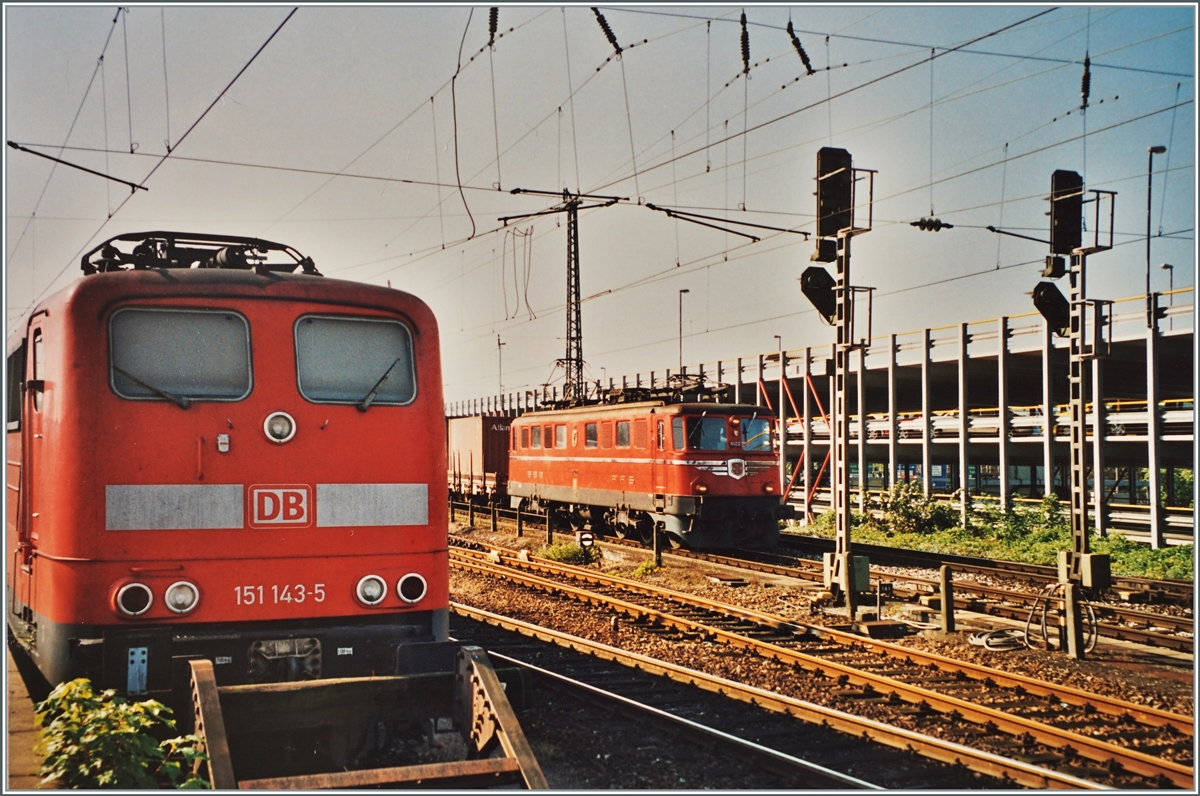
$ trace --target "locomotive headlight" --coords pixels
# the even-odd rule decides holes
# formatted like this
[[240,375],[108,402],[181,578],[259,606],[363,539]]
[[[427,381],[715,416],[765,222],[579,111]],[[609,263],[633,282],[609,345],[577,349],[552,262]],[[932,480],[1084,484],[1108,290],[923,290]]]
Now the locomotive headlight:
[[409,573],[399,579],[397,583],[397,594],[402,601],[411,604],[418,602],[425,596],[427,589],[427,584],[425,580],[421,575],[414,573]]
[[764,491],[769,494],[775,492],[775,485],[770,483],[764,485]]
[[290,415],[284,412],[274,412],[268,416],[264,422],[264,432],[270,441],[281,444],[287,442],[294,436],[296,429],[296,423]]
[[195,585],[186,581],[178,581],[167,588],[165,595],[165,603],[170,611],[180,614],[185,614],[195,609],[199,600],[199,591]]
[[120,612],[128,616],[138,616],[147,612],[153,603],[153,596],[149,587],[142,583],[134,582],[122,586],[117,592],[115,602]]
[[387,589],[385,581],[377,575],[369,575],[362,578],[358,583],[356,589],[356,597],[364,604],[370,606],[376,605],[382,601],[386,595]]
[[697,484],[694,486],[694,490],[696,493],[703,494],[708,491],[708,486],[703,484]]

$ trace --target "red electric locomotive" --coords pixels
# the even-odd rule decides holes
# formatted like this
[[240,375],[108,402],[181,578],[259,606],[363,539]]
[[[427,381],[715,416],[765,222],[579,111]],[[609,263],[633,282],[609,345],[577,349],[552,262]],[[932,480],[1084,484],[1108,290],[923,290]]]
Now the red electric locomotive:
[[778,542],[779,520],[792,514],[780,497],[776,421],[760,407],[712,403],[672,403],[649,401],[529,413],[511,422],[508,492],[514,504],[546,508],[576,529],[589,524],[594,531],[612,531],[619,537],[634,535],[649,544],[655,532],[664,533],[671,545],[699,548],[773,547]]
[[80,676],[131,694],[163,694],[187,684],[187,658],[209,658],[220,685],[396,673],[448,644],[448,577],[445,437],[437,324],[426,304],[401,291],[325,278],[291,247],[255,239],[163,232],[120,235],[83,256],[85,277],[40,304],[8,346],[8,622],[11,633],[52,684]]

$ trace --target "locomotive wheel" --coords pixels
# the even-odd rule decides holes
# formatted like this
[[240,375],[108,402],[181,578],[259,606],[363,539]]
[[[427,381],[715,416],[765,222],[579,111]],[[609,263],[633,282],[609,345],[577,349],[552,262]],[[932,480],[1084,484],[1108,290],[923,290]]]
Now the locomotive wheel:
[[629,526],[622,523],[615,523],[612,527],[617,538],[624,539],[628,538],[629,534]]
[[677,550],[686,547],[685,543],[683,539],[675,534],[671,533],[664,533],[666,540],[671,549]]
[[654,527],[652,522],[638,522],[637,529],[640,541],[645,545],[652,546],[653,542]]

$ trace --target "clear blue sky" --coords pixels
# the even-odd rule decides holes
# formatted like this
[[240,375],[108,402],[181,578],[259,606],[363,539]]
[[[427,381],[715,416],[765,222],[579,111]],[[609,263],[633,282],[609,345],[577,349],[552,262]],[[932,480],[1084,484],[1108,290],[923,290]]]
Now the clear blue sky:
[[[1171,146],[1154,159],[1153,289],[1165,291],[1171,262],[1176,286],[1193,284],[1195,256],[1195,8],[1181,4],[1154,6],[746,6],[751,69],[744,77],[738,7],[601,7],[623,53],[617,59],[590,7],[501,7],[495,48],[489,50],[487,7],[300,7],[225,94],[220,94],[287,17],[292,6],[132,7],[118,18],[116,6],[5,6],[5,139],[147,187],[145,192],[5,148],[5,241],[8,330],[16,329],[35,302],[79,278],[78,255],[107,237],[152,228],[254,235],[294,245],[329,276],[391,285],[423,297],[439,318],[448,401],[496,391],[500,335],[506,389],[546,383],[565,348],[565,218],[547,215],[502,226],[497,218],[547,209],[553,200],[511,195],[510,189],[577,190],[630,198],[619,205],[580,215],[584,348],[590,378],[673,367],[678,358],[679,292],[683,287],[683,356],[689,364],[772,350],[777,333],[789,349],[833,340],[797,286],[813,246],[794,234],[766,232],[760,242],[674,220],[637,204],[641,201],[771,226],[812,230],[815,151],[828,144],[849,149],[858,167],[876,169],[874,231],[855,240],[853,282],[876,287],[876,334],[1028,312],[1046,245],[988,233],[988,224],[1044,239],[1050,173],[1058,168],[1079,171],[1091,188],[1117,191],[1114,250],[1089,259],[1090,295],[1120,299],[1144,291],[1147,146]],[[908,224],[931,213],[956,228],[930,234]],[[1080,112],[1084,55],[1091,55],[1090,107]],[[789,19],[816,72],[809,77],[786,30]]]

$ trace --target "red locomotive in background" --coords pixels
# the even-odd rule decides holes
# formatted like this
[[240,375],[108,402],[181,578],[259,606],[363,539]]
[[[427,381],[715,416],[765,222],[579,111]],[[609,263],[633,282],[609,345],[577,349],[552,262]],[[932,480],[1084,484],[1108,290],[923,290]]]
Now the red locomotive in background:
[[[760,407],[732,404],[643,401],[533,412],[514,419],[486,417],[457,418],[450,420],[451,438],[462,440],[457,448],[452,443],[450,481],[455,492],[482,495],[501,502],[506,496],[514,507],[548,511],[560,527],[635,537],[649,544],[658,531],[673,545],[703,548],[772,547],[778,542],[779,521],[792,515],[780,497],[776,421]],[[497,434],[488,427],[497,421],[509,425],[507,461],[482,449],[477,456],[468,443],[477,437],[484,441]],[[467,426],[482,430],[482,436],[455,430]],[[468,459],[474,478],[464,478]]]
[[39,304],[8,346],[7,597],[10,638],[23,647],[52,685],[80,675],[127,693],[162,693],[187,684],[187,658],[209,657],[220,685],[395,673],[448,639],[448,587],[446,470],[438,328],[426,304],[399,290],[323,278],[308,259],[286,246],[255,239],[161,232],[116,237],[83,256],[84,278]]

